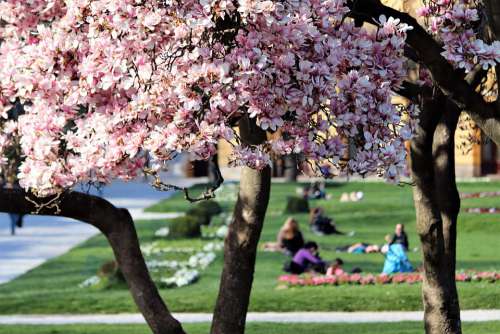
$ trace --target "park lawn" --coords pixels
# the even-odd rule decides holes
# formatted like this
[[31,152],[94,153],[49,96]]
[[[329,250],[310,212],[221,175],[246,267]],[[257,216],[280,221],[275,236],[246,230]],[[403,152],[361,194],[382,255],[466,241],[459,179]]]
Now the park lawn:
[[[399,323],[371,323],[349,324],[289,324],[267,323],[248,323],[245,333],[250,334],[294,334],[303,333],[326,334],[348,333],[355,334],[418,334],[422,333],[422,324],[419,322],[403,322]],[[63,325],[59,326],[39,325],[7,325],[5,326],[0,326],[0,334],[147,334],[151,333],[146,325]],[[488,322],[472,323],[463,323],[463,331],[468,334],[488,334],[500,332],[500,322]],[[204,324],[185,324],[184,328],[188,334],[205,334],[209,332],[210,324],[202,323]]]
[[[97,290],[79,288],[78,284],[95,273],[101,264],[113,256],[103,236],[97,236],[78,246],[67,253],[46,263],[11,282],[0,286],[0,314],[29,313],[104,313],[137,312],[136,308],[127,290],[121,289]],[[339,229],[346,232],[355,231],[355,236],[330,236],[318,237],[309,232],[307,226],[308,214],[293,215],[299,220],[306,239],[315,240],[320,244],[322,257],[328,260],[340,256],[345,262],[346,270],[360,266],[364,272],[381,272],[384,258],[379,254],[335,254],[334,247],[360,241],[382,243],[384,235],[392,232],[395,224],[405,222],[410,241],[410,248],[419,247],[418,238],[415,232],[415,217],[410,186],[397,186],[376,182],[331,183],[326,191],[334,197],[330,200],[310,201],[311,206],[321,206],[336,219]],[[280,274],[285,257],[280,254],[260,251],[258,255],[250,311],[296,311],[421,310],[421,285],[353,286],[332,286],[283,288],[278,285],[276,279]],[[500,259],[498,242],[500,233],[500,215],[490,214],[464,214],[460,216],[457,246],[457,269],[500,270]],[[212,312],[218,288],[222,259],[219,255],[217,260],[203,273],[198,283],[186,287],[174,289],[162,289],[161,293],[171,310],[178,312]],[[458,284],[461,305],[462,309],[486,309],[499,308],[500,283],[473,282]],[[272,194],[261,241],[274,241],[277,230],[288,215],[283,213],[287,196],[294,195],[297,185],[277,183],[272,186]],[[151,210],[162,211],[184,211],[191,205],[179,194],[154,206]],[[152,241],[154,230],[165,225],[165,221],[139,221],[137,227],[142,242]],[[497,191],[500,187],[500,182],[460,183],[459,187],[462,192]],[[364,191],[365,197],[360,203],[338,203],[342,192]],[[464,199],[461,207],[494,206],[498,198]],[[192,246],[200,240],[179,239],[169,241],[172,247]],[[420,251],[409,253],[410,259],[415,266],[420,265]],[[223,203],[229,211],[232,203]]]

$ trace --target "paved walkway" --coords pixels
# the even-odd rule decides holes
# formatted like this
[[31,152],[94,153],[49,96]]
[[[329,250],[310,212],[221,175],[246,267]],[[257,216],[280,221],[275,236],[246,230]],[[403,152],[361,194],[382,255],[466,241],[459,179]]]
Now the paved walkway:
[[[247,322],[303,323],[362,323],[385,322],[418,321],[423,321],[423,312],[408,312],[392,311],[390,312],[295,312],[277,313],[273,312],[257,313],[249,313],[247,316]],[[93,324],[141,324],[145,322],[141,314],[115,314],[113,315],[16,315],[0,316],[0,325],[18,325],[22,324],[37,325]],[[462,321],[466,322],[489,321],[500,321],[500,310],[463,310],[461,314]],[[213,315],[206,313],[180,313],[174,315],[180,322],[187,323],[210,322]]]
[[[63,254],[78,244],[99,233],[94,227],[71,219],[45,216],[25,216],[23,228],[16,229],[16,235],[10,236],[10,220],[7,214],[0,213],[0,284],[7,282],[50,259]],[[104,187],[99,195],[103,196],[117,206],[128,208],[134,219],[165,219],[178,215],[178,213],[144,213],[143,209],[170,195],[170,193],[156,191],[147,182],[116,182],[111,185]],[[176,184],[186,186],[197,180],[176,178]],[[97,190],[92,190],[91,193],[97,194]]]

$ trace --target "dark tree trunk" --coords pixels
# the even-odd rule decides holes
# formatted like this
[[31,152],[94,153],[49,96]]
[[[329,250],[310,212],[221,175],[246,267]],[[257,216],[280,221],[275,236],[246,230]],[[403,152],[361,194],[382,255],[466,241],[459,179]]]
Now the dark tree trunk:
[[133,221],[127,209],[116,208],[110,203],[102,198],[87,194],[76,192],[70,192],[62,194],[58,201],[52,202],[57,204],[57,209],[53,204],[41,208],[33,203],[45,203],[54,198],[36,199],[22,190],[14,189],[0,189],[0,211],[21,214],[29,214],[34,213],[72,218],[92,225],[99,229],[107,238],[112,248],[118,263],[126,280],[133,298],[154,334],[184,334],[181,324],[173,317],[162,300],[154,283],[150,277],[142,254]]
[[[208,162],[208,179],[209,183],[214,184],[218,182],[219,180],[219,172],[220,172],[219,168],[218,159],[218,154],[216,153]],[[218,146],[217,144],[217,148],[218,150]]]
[[411,163],[413,178],[415,183],[414,194],[418,232],[421,240],[424,268],[423,297],[425,329],[427,334],[461,334],[460,311],[455,281],[456,243],[456,225],[460,202],[455,182],[454,161],[454,135],[458,119],[459,112],[455,106],[447,103],[445,97],[438,93],[435,99],[425,101],[421,116],[421,120],[411,144]]
[[433,143],[433,152],[434,170],[436,191],[438,195],[437,201],[443,225],[444,254],[444,258],[447,263],[445,265],[448,269],[449,277],[446,277],[449,287],[448,301],[453,312],[452,317],[456,319],[460,323],[460,310],[455,278],[456,259],[457,222],[460,209],[460,198],[456,183],[455,166],[455,142],[454,138],[460,113],[459,109],[449,101],[446,102],[446,112],[442,117],[435,131]]
[[490,28],[493,35],[492,39],[500,40],[500,2],[497,0],[485,0],[484,2],[484,6],[486,10],[486,12],[488,16],[488,24]]
[[295,182],[297,181],[298,173],[297,162],[297,158],[296,154],[289,154],[291,155],[284,156],[283,161],[284,159],[284,175],[285,181],[290,182]]
[[[239,195],[234,211],[234,218],[229,227],[229,231],[225,241],[224,256],[224,264],[218,296],[215,308],[211,331],[212,334],[243,334],[245,330],[245,325],[253,279],[258,242],[259,240],[269,199],[270,190],[271,170],[267,167],[260,171],[244,167],[241,174]],[[239,126],[241,139],[244,144],[251,145],[258,145],[266,140],[266,133],[256,126],[254,120],[245,117],[240,122]]]

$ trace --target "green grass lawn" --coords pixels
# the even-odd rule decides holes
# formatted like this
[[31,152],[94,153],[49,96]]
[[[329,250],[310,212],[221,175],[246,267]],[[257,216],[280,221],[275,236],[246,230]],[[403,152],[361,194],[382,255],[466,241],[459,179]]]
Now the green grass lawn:
[[[245,333],[250,334],[300,334],[304,333],[325,334],[345,333],[358,334],[418,334],[422,333],[422,324],[417,322],[403,322],[397,323],[329,324],[294,324],[252,323],[248,324]],[[66,325],[64,326],[0,326],[0,334],[148,334],[152,332],[144,325]],[[483,322],[481,323],[463,323],[463,333],[470,334],[500,333],[500,322]],[[210,324],[185,324],[184,329],[190,334],[205,334],[209,332]]]
[[[247,325],[246,334],[294,334],[303,333],[326,334],[348,333],[353,334],[418,334],[422,333],[422,324],[415,322],[403,322],[401,323],[382,323],[360,324],[293,324],[293,330],[291,333],[289,324],[257,323],[251,323]],[[12,326],[0,326],[0,334],[146,334],[151,332],[145,325],[76,325],[54,326]],[[488,334],[500,332],[500,322],[485,322],[481,323],[463,323],[463,329],[464,333],[471,334]],[[184,327],[187,332],[191,334],[205,334],[209,332],[210,324],[186,324]]]
[[[0,314],[27,313],[112,313],[137,311],[127,290],[121,289],[97,290],[79,288],[78,284],[90,276],[94,275],[101,264],[113,256],[103,236],[96,236],[65,254],[46,263],[11,282],[0,286]],[[310,233],[307,227],[308,214],[295,215],[301,225],[306,239],[317,241],[321,248],[322,257],[328,260],[340,256],[345,262],[345,268],[361,267],[365,272],[381,272],[384,258],[379,254],[337,254],[334,247],[360,241],[382,243],[384,235],[392,232],[395,224],[405,222],[410,241],[410,248],[419,247],[418,238],[415,232],[415,217],[410,186],[395,186],[382,183],[364,182],[353,182],[345,184],[333,183],[326,189],[334,198],[330,200],[311,201],[311,206],[321,206],[336,219],[339,230],[357,232],[354,236],[329,236],[319,237]],[[421,310],[421,285],[299,287],[279,289],[276,279],[281,273],[282,265],[286,258],[280,254],[260,251],[258,255],[250,311],[297,311],[412,310]],[[500,215],[488,214],[464,214],[460,216],[458,231],[458,269],[500,270],[499,240],[500,234]],[[178,312],[212,311],[217,293],[222,261],[220,257],[203,273],[198,283],[182,288],[160,290],[171,310]],[[500,283],[473,282],[458,284],[461,305],[463,309],[499,308]],[[288,215],[283,214],[287,196],[295,194],[296,185],[273,183],[271,199],[262,236],[262,242],[275,240],[276,232]],[[191,205],[179,194],[151,208],[158,211],[178,211],[187,209]],[[156,229],[165,225],[163,221],[139,221],[137,226],[141,241],[151,241]],[[460,183],[459,187],[462,192],[487,191],[499,190],[500,183]],[[338,203],[341,192],[362,190],[365,194],[363,201],[355,203]],[[463,200],[462,207],[494,206],[499,202],[497,198]],[[199,240],[170,240],[172,247],[191,246]],[[412,252],[408,255],[415,266],[420,264],[420,252]],[[223,203],[228,210],[232,203]]]

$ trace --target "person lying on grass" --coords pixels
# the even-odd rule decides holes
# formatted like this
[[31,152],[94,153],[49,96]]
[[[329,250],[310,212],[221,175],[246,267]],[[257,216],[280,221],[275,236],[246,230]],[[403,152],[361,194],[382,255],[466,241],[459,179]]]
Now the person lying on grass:
[[345,252],[354,254],[373,253],[379,253],[381,248],[379,245],[374,244],[364,243],[359,242],[350,245],[342,246],[336,248],[336,252]]
[[289,217],[280,229],[277,236],[277,242],[270,242],[264,244],[264,250],[273,251],[281,251],[289,256],[294,256],[304,245],[304,240],[297,221],[293,217]]

